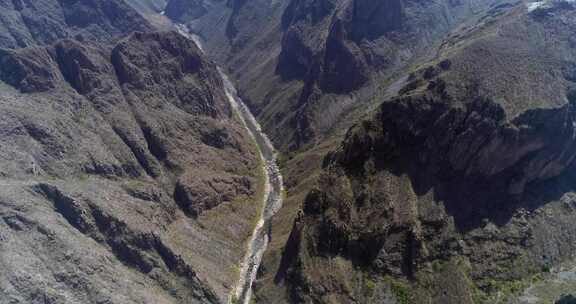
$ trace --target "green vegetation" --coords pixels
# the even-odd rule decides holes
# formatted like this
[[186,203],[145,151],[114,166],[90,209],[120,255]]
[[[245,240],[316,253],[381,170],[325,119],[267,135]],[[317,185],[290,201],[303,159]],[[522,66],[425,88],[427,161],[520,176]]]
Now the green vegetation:
[[405,283],[390,277],[385,277],[385,281],[390,287],[390,289],[392,293],[396,299],[399,304],[409,304],[413,302],[412,295],[410,291],[411,290],[409,285]]
[[438,260],[434,260],[431,264],[432,270],[435,272],[440,272],[444,270],[445,270],[446,267],[445,262]]
[[486,291],[476,288],[474,294],[473,293],[474,302],[479,304],[484,303],[507,303],[510,298],[520,294],[529,287],[534,284],[539,282],[543,279],[541,274],[535,274],[525,279],[506,281],[492,279],[487,282]]
[[504,282],[496,282],[497,285],[493,286],[494,287],[502,294],[505,299],[508,299],[509,297],[522,291],[530,285],[530,282],[525,281],[521,280],[514,280],[516,281]]
[[400,282],[393,282],[391,285],[391,289],[397,300],[400,304],[407,304],[411,303],[411,301],[410,290],[408,286]]
[[279,152],[278,151],[276,156],[277,158],[277,162],[278,166],[280,169],[284,169],[289,161],[294,157],[291,153]]
[[439,277],[455,271],[462,274],[464,282],[470,289],[470,293],[473,303],[480,304],[491,304],[506,303],[511,298],[520,294],[530,286],[542,280],[543,276],[536,267],[531,267],[526,258],[521,256],[512,261],[503,263],[499,265],[494,266],[498,273],[503,273],[512,278],[508,280],[504,279],[486,279],[479,282],[475,282],[470,278],[471,266],[468,260],[464,257],[455,257],[448,261],[436,260],[430,263],[430,268],[417,274],[417,280],[419,289],[429,293],[434,291],[437,287],[434,282],[437,282]]
[[236,278],[239,278],[240,276],[240,270],[241,272],[240,265],[238,264],[234,264],[232,267],[233,276]]
[[364,280],[364,284],[365,296],[368,298],[372,297],[374,293],[374,291],[376,287],[376,282],[372,279],[370,277],[366,277]]

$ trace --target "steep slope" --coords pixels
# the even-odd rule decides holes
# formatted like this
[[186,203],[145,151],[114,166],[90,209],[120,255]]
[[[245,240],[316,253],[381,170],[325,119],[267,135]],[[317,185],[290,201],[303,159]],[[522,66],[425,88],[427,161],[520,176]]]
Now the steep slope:
[[81,40],[105,42],[117,36],[134,31],[147,31],[152,30],[152,26],[138,13],[122,0],[109,1],[83,0],[79,1],[59,0],[44,0],[40,1],[18,0],[5,0],[0,2],[0,47],[7,48],[19,48],[52,43],[59,39],[70,38]]
[[[282,160],[288,195],[283,208],[273,222],[271,247],[264,259],[260,279],[256,284],[257,300],[266,303],[277,300],[283,293],[285,264],[282,257],[294,254],[292,243],[285,246],[300,205],[316,180],[325,152],[336,147],[343,130],[375,104],[400,94],[425,90],[428,84],[426,79],[447,68],[440,62],[449,57],[448,68],[453,67],[438,83],[438,88],[447,87],[454,100],[490,98],[499,105],[510,120],[530,109],[541,107],[548,108],[566,105],[566,93],[570,91],[569,70],[563,61],[570,57],[570,27],[556,27],[555,37],[550,41],[542,27],[532,21],[547,16],[549,11],[535,11],[523,26],[521,20],[509,26],[503,16],[512,11],[527,13],[524,5],[485,1],[459,2],[399,1],[389,7],[377,1],[274,2],[258,5],[253,0],[225,6],[202,0],[202,13],[187,21],[189,27],[201,35],[217,60],[229,68],[240,84],[241,94],[259,114],[259,119],[286,154]],[[439,67],[419,72],[420,76],[410,76],[411,72],[430,65]],[[472,48],[459,52],[478,38],[484,38]],[[556,71],[549,73],[546,65],[552,65]],[[522,190],[524,181],[518,181],[518,188]],[[387,18],[378,18],[383,14],[392,14]],[[228,31],[233,24],[235,31]],[[363,10],[366,15],[356,13]]]
[[166,5],[166,1],[164,0],[126,0],[127,3],[135,8],[139,11],[150,14],[154,13],[156,14],[160,13],[165,10]]
[[168,2],[167,16],[178,22],[185,23],[206,41],[207,48],[215,59],[229,69],[238,82],[243,98],[247,100],[274,141],[285,150],[295,150],[318,142],[351,120],[349,113],[356,109],[370,107],[374,98],[383,94],[381,84],[395,80],[398,72],[432,55],[429,51],[440,42],[441,37],[468,17],[472,18],[497,1],[298,1],[258,1],[254,0],[230,2],[212,1],[173,1]]
[[438,56],[407,77],[397,96],[385,99],[373,116],[350,129],[341,145],[324,159],[322,173],[304,200],[302,210],[295,220],[281,260],[269,262],[260,291],[261,300],[266,303],[272,295],[265,290],[270,286],[289,285],[286,302],[319,303],[506,303],[549,269],[573,257],[575,232],[572,224],[574,216],[575,133],[572,66],[576,53],[571,36],[574,31],[576,9],[570,2],[554,2],[540,9],[528,10],[524,3],[495,7],[478,20],[465,24],[446,37],[438,50]]
[[164,11],[168,2],[164,0],[125,0],[126,3],[131,6],[145,18],[149,23],[153,25],[155,29],[160,30],[169,30],[172,26],[172,25],[168,18],[165,17],[165,12]]
[[[575,7],[571,1],[545,1],[529,3],[483,0],[456,1],[378,0],[266,1],[170,0],[164,13],[175,22],[184,23],[205,42],[207,54],[231,72],[240,87],[240,93],[284,154],[280,158],[287,187],[285,206],[265,230],[273,236],[255,285],[255,302],[273,303],[505,303],[532,283],[545,284],[541,274],[570,259],[575,250],[574,193],[576,54],[572,35],[576,29]],[[137,33],[119,41],[125,33],[169,25],[159,12],[165,1],[57,1],[0,1],[0,45],[8,48],[52,44],[16,50],[0,49],[0,185],[0,265],[0,295],[14,302],[115,303],[223,303],[238,279],[238,266],[256,219],[262,192],[261,161],[252,140],[230,107],[216,66],[203,57],[195,44],[174,33]]]
[[253,143],[243,126],[234,116],[215,65],[203,57],[194,43],[174,32],[161,33],[134,33],[110,48],[65,39],[51,46],[0,51],[0,122],[0,182],[3,188],[0,194],[0,262],[3,270],[0,276],[0,297],[15,303],[218,303],[224,301],[236,278],[235,268],[244,254],[244,244],[252,229],[252,220],[258,213],[261,189],[261,166]]

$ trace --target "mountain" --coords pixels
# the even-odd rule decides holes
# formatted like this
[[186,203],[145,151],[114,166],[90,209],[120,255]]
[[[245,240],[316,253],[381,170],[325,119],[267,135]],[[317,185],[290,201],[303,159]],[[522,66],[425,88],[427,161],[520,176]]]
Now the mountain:
[[497,303],[520,304],[570,301],[574,288],[575,217],[576,97],[576,4],[567,0],[524,1],[488,0],[229,0],[0,0],[0,281],[0,303],[233,303],[243,300],[259,303]]
[[48,44],[64,38],[73,38],[77,40],[86,40],[104,42],[124,33],[135,31],[149,31],[153,28],[144,18],[123,1],[85,1],[45,0],[39,1],[17,0],[10,1],[6,0],[0,2],[0,47],[9,48],[21,48],[35,45]]
[[252,107],[277,145],[290,150],[298,150],[319,142],[337,129],[343,129],[344,121],[354,120],[346,117],[355,110],[370,105],[373,95],[381,94],[387,84],[395,79],[400,72],[433,55],[430,50],[440,42],[443,35],[466,19],[470,18],[497,1],[391,1],[366,1],[359,4],[355,1],[247,1],[227,2],[207,1],[168,1],[167,16],[178,22],[185,23],[204,40],[213,59],[228,68],[237,81],[243,97]]
[[[546,284],[547,271],[571,260],[575,235],[570,223],[573,217],[574,100],[574,5],[568,1],[517,3],[502,1],[291,1],[281,2],[241,1],[227,2],[207,1],[169,1],[188,10],[185,14],[167,16],[186,25],[205,40],[210,55],[236,77],[240,91],[282,152],[281,163],[287,188],[285,204],[272,223],[272,237],[256,285],[256,301],[266,303],[491,303],[513,301],[533,284]],[[542,298],[543,304],[555,299]]]
[[372,116],[351,128],[340,146],[324,158],[323,169],[315,185],[303,201],[302,212],[297,215],[275,275],[276,282],[286,282],[290,302],[343,303],[347,302],[370,303],[409,303],[507,303],[540,278],[540,273],[572,259],[575,232],[573,228],[574,132],[573,78],[570,71],[576,52],[569,36],[574,30],[574,7],[569,3],[558,3],[546,8],[531,10],[522,4],[495,6],[476,22],[462,25],[444,38],[435,59],[408,74],[396,96],[385,98]]
[[142,13],[155,14],[159,14],[165,10],[166,4],[167,4],[165,0],[128,0],[127,3],[128,4],[132,6],[138,11]]
[[15,1],[0,4],[5,8],[0,12],[8,29],[0,30],[4,48],[0,50],[0,185],[0,266],[0,302],[23,303],[223,303],[237,280],[237,267],[244,255],[244,244],[249,238],[258,214],[263,190],[262,165],[256,145],[231,106],[220,74],[215,64],[205,58],[194,42],[175,32],[153,32],[153,26],[134,9],[121,1]]

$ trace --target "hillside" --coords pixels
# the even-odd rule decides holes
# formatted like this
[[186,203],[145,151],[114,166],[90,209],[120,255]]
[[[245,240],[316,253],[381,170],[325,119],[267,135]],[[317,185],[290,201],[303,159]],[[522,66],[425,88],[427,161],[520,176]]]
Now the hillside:
[[[574,31],[574,8],[570,5],[560,4],[541,10],[528,11],[523,4],[490,10],[479,22],[462,26],[444,39],[436,58],[408,75],[397,96],[386,99],[369,119],[359,123],[349,130],[340,146],[324,158],[322,172],[303,202],[302,210],[297,216],[280,260],[270,258],[274,285],[288,285],[287,302],[344,303],[402,303],[504,303],[517,297],[533,282],[542,279],[541,273],[572,259],[575,233],[572,228],[574,187],[574,127],[573,80],[570,67],[576,53],[568,35]],[[264,287],[272,280],[265,276]]]
[[493,0],[56,0],[0,0],[0,186],[0,303],[242,303],[527,304],[566,303],[575,297],[576,207],[576,35],[576,3],[568,0],[521,1]]
[[260,207],[262,188],[262,167],[254,142],[230,106],[221,77],[213,63],[206,59],[194,43],[176,32],[131,32],[152,29],[148,22],[129,6],[120,1],[79,1],[61,6],[56,15],[76,14],[78,10],[90,13],[94,19],[81,25],[68,18],[61,20],[49,14],[42,15],[43,21],[52,23],[58,29],[33,36],[34,28],[26,15],[52,6],[50,1],[21,4],[14,0],[1,14],[11,14],[11,9],[18,10],[19,19],[26,21],[27,30],[17,32],[1,30],[0,34],[10,33],[0,54],[0,183],[4,189],[0,193],[0,300],[17,303],[222,303],[237,280],[237,270]]

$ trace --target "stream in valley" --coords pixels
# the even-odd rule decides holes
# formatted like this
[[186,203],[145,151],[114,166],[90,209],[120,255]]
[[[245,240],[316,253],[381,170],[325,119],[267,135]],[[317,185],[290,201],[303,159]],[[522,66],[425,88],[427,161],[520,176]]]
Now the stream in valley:
[[[228,299],[229,303],[235,303],[248,304],[252,296],[252,284],[256,278],[257,272],[270,239],[270,230],[271,220],[274,215],[282,206],[282,201],[283,183],[281,174],[277,164],[276,151],[272,144],[251,112],[238,95],[237,91],[227,75],[219,67],[219,72],[223,81],[227,97],[231,105],[240,118],[242,122],[255,141],[259,149],[264,167],[265,172],[264,176],[265,180],[265,185],[260,217],[254,229],[247,245],[245,256],[240,266],[240,274],[238,282],[232,291]],[[181,34],[195,41],[199,48],[204,51],[200,38],[197,35],[191,34],[185,25],[176,25],[176,27]]]

